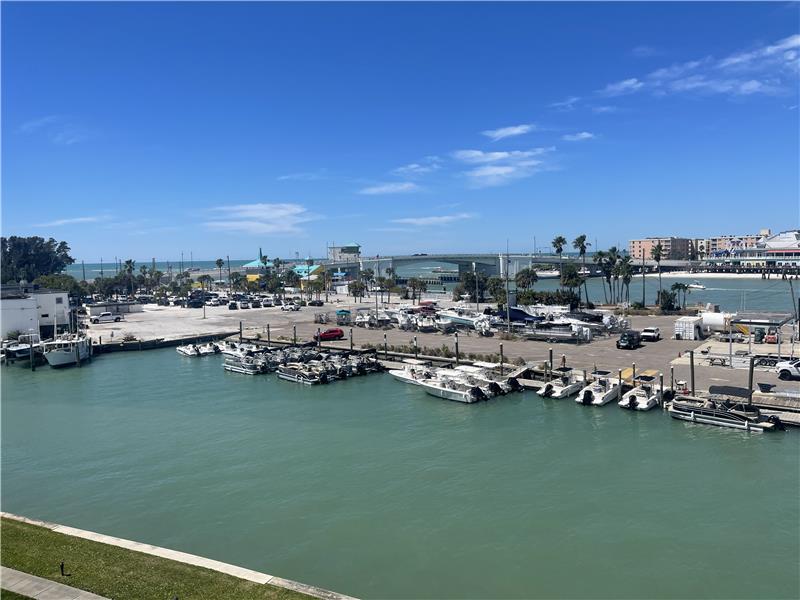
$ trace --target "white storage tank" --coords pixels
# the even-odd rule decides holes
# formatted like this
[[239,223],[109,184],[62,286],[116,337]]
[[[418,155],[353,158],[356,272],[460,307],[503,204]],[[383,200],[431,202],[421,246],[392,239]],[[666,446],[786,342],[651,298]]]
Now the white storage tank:
[[700,316],[702,319],[702,326],[707,329],[715,331],[727,331],[730,325],[731,318],[735,317],[737,313],[715,312],[701,312]]

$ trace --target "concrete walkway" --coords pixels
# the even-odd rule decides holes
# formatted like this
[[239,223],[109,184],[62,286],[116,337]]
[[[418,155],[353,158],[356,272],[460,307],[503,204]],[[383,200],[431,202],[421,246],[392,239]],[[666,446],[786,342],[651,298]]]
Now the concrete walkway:
[[[24,517],[5,512],[0,512],[2,517],[43,527],[59,533],[127,549],[216,571],[261,584],[267,584],[326,600],[356,600],[349,596],[313,586],[211,559],[178,551],[71,527]],[[49,599],[60,599],[60,596],[45,596]],[[79,598],[102,598],[93,595]]]
[[56,582],[26,573],[5,567],[0,567],[0,584],[3,589],[25,596],[39,600],[108,600],[101,596]]

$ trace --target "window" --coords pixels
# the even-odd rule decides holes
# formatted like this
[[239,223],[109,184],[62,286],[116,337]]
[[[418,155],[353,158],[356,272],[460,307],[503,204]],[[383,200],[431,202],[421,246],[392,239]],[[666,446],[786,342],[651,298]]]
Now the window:
[[41,318],[48,318],[49,316],[49,314],[43,314],[42,313]]
[[63,297],[58,296],[55,300],[56,300],[56,304],[63,304]]

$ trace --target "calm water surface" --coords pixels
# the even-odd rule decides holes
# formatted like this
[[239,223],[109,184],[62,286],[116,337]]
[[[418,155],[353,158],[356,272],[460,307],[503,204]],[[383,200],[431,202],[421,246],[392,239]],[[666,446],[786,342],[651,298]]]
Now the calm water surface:
[[628,413],[611,404],[597,409],[521,394],[471,406],[437,400],[384,374],[311,389],[274,379],[223,373],[219,358],[188,359],[166,350],[101,356],[82,369],[27,371],[15,366],[2,369],[2,510],[187,551],[364,597],[383,598],[663,597],[798,598],[800,454],[799,431],[759,435],[675,422],[660,412]]

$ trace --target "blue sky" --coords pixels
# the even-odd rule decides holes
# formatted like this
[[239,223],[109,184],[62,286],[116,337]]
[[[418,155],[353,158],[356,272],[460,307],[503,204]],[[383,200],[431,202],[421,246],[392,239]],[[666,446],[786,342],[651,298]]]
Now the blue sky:
[[323,255],[327,242],[360,242],[366,254],[477,250],[530,250],[535,236],[541,247],[559,233],[570,239],[583,232],[601,248],[646,235],[697,236],[795,228],[799,220],[798,80],[800,73],[800,5],[796,3],[328,4],[2,3],[2,233],[51,236],[69,241],[75,258],[93,261],[114,256],[171,259],[192,251],[196,259],[250,258],[262,247],[269,256]]

